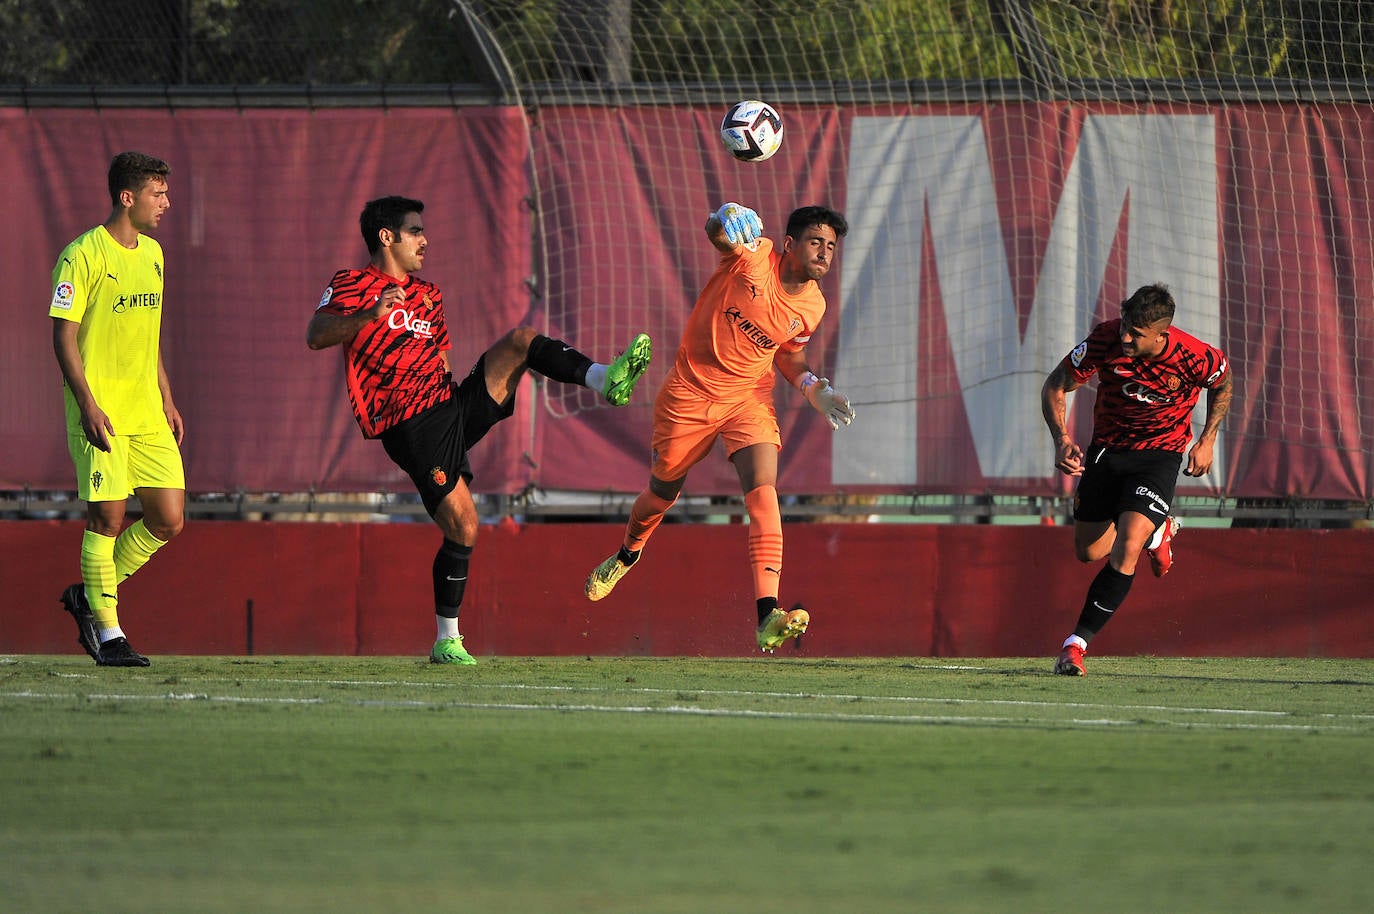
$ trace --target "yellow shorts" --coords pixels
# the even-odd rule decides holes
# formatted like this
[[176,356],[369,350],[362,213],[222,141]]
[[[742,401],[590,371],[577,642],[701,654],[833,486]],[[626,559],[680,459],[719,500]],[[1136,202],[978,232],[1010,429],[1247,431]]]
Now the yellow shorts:
[[68,445],[76,470],[78,495],[84,502],[123,501],[140,488],[185,489],[184,467],[180,451],[170,427],[163,427],[157,431],[143,434],[111,436],[111,452],[104,452],[91,445],[81,430],[68,431]]
[[670,379],[656,396],[652,440],[652,474],[660,480],[673,481],[683,478],[692,467],[707,456],[718,438],[724,441],[728,457],[746,446],[766,443],[781,448],[780,433],[772,400],[753,395],[727,402],[713,401],[674,379]]

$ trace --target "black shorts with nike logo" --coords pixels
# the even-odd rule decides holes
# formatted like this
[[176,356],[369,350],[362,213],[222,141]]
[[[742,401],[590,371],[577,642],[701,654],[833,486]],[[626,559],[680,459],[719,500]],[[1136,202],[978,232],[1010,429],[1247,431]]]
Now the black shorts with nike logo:
[[1115,521],[1123,512],[1134,511],[1150,517],[1157,528],[1170,513],[1183,455],[1174,451],[1110,449],[1094,443],[1087,450],[1074,504],[1074,520],[1088,522]]

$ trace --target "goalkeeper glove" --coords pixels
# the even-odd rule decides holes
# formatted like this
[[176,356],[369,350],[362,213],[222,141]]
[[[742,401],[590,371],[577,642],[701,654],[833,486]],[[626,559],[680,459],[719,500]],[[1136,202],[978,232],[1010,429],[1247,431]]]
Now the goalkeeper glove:
[[749,246],[754,244],[761,237],[763,230],[762,222],[754,211],[737,203],[730,202],[722,205],[714,215],[721,223],[727,239],[731,244]]
[[841,425],[848,426],[854,419],[855,413],[847,397],[831,388],[828,378],[819,378],[813,373],[807,372],[798,380],[798,386],[812,407],[825,416],[833,430],[839,430]]

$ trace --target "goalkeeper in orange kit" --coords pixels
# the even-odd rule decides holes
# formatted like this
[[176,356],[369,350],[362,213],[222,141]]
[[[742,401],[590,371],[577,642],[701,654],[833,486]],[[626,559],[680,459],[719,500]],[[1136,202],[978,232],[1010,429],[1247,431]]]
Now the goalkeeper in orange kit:
[[723,440],[740,481],[749,518],[748,552],[757,603],[757,646],[766,653],[806,631],[810,616],[804,609],[782,610],[779,601],[783,540],[776,484],[781,439],[773,401],[774,369],[799,390],[836,430],[851,423],[855,414],[848,400],[809,368],[804,349],[825,314],[826,301],[817,284],[831,269],[840,239],[848,232],[847,222],[840,213],[822,206],[804,206],[790,214],[780,249],[762,235],[763,225],[754,210],[728,202],[708,218],[704,232],[721,254],[719,264],[698,297],[690,315],[675,360],[656,399],[652,438],[652,466],[648,487],[635,499],[621,548],[594,569],[585,583],[586,596],[593,601],[605,598],[639,558],[644,545],[681,492],[689,469],[707,456],[718,438]]

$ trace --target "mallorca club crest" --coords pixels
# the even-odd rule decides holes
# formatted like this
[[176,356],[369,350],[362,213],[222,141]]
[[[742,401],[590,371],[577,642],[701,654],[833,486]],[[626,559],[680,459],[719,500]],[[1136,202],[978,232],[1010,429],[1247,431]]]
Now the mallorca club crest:
[[444,469],[436,466],[430,472],[431,478],[435,485],[442,488],[447,484],[447,476]]

